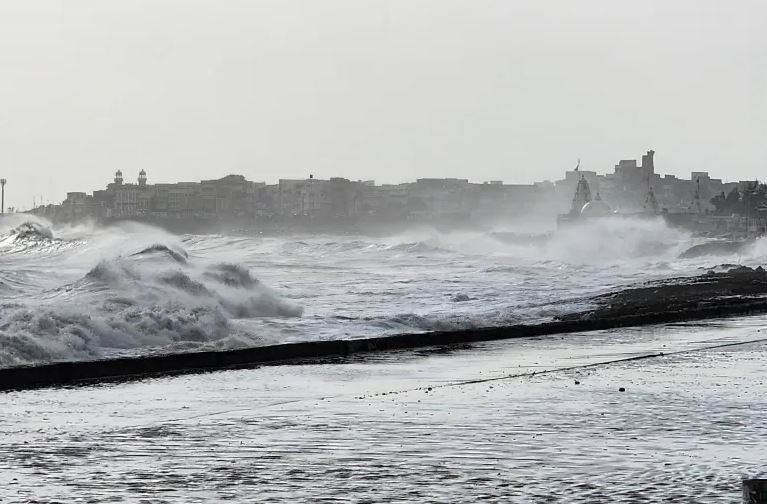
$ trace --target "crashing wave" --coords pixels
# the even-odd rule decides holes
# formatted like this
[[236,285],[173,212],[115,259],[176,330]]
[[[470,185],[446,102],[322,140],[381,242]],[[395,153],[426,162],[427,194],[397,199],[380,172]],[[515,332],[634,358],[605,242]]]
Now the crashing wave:
[[639,219],[628,215],[607,219],[598,219],[560,229],[544,244],[541,251],[543,257],[571,264],[593,264],[603,266],[607,264],[622,264],[637,260],[673,260],[689,247],[690,238],[686,233],[668,226],[660,219],[655,220]]
[[82,245],[82,240],[72,240],[56,237],[50,226],[39,222],[31,221],[26,221],[12,228],[6,228],[0,238],[0,251],[4,254],[43,254],[49,256]]
[[[101,261],[81,278],[70,285],[57,288],[57,296],[44,301],[31,299],[26,303],[3,307],[0,311],[0,365],[12,365],[55,360],[87,359],[111,355],[117,350],[141,349],[141,353],[198,349],[213,345],[217,348],[233,345],[255,345],[262,341],[264,335],[244,330],[233,321],[243,319],[301,317],[303,307],[286,300],[260,283],[245,266],[230,263],[209,265],[192,263],[186,260],[186,254],[162,245],[154,245],[137,254]],[[141,261],[147,255],[166,257],[166,261]]]
[[159,278],[160,282],[185,292],[194,296],[210,296],[211,292],[203,284],[192,279],[186,274],[180,271],[176,271],[161,275]]
[[16,240],[34,239],[53,240],[54,238],[52,230],[48,227],[34,222],[28,221],[13,229],[10,234],[14,236]]
[[235,287],[252,288],[259,284],[258,280],[251,276],[250,270],[240,265],[225,263],[213,266],[212,271],[205,272],[205,276],[231,287]]
[[178,263],[182,264],[186,264],[188,257],[187,251],[181,250],[174,250],[167,245],[159,244],[155,244],[146,248],[145,248],[139,252],[132,254],[132,256],[144,256],[156,254],[164,255],[171,258]]
[[85,275],[84,280],[94,281],[112,285],[115,285],[127,279],[136,280],[140,280],[140,275],[135,271],[123,264],[119,264],[114,261],[101,261]]

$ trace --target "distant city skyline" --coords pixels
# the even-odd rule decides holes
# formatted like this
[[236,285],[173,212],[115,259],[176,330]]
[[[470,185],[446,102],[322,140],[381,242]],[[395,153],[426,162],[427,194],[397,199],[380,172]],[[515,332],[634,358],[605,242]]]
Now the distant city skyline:
[[[426,179],[430,178],[441,179],[451,178],[456,179],[465,179],[474,184],[488,183],[498,181],[512,185],[530,185],[541,183],[564,181],[566,173],[574,170],[582,172],[594,172],[600,175],[612,174],[615,167],[621,160],[639,160],[641,156],[632,157],[624,156],[616,161],[610,168],[601,170],[588,167],[580,158],[575,160],[575,164],[567,168],[563,168],[559,174],[549,178],[536,180],[476,179],[469,176],[437,176],[431,177],[413,176],[412,178],[394,181],[386,181],[350,176],[344,177],[339,175],[311,173],[299,174],[295,176],[281,176],[273,180],[261,179],[251,177],[244,173],[220,173],[204,176],[196,180],[191,179],[169,180],[155,180],[150,172],[144,168],[137,168],[135,174],[120,169],[105,172],[105,177],[93,187],[74,187],[63,189],[61,199],[52,199],[43,194],[32,194],[26,206],[23,201],[18,207],[10,204],[6,194],[6,208],[13,208],[17,210],[24,210],[40,204],[57,204],[62,202],[68,192],[82,192],[91,193],[105,188],[108,184],[112,183],[116,172],[121,171],[125,184],[138,184],[141,172],[148,184],[198,183],[202,180],[214,180],[230,175],[242,175],[248,180],[259,183],[263,182],[269,185],[275,185],[281,180],[301,180],[310,178],[327,179],[338,177],[345,178],[352,181],[373,181],[377,185],[392,185],[413,183],[418,179]],[[694,172],[706,172],[713,178],[721,179],[726,183],[733,183],[742,180],[756,180],[767,181],[767,169],[764,178],[755,178],[731,179],[718,173],[695,169],[685,172],[668,172],[656,166],[656,173],[662,176],[669,175],[684,179],[691,179]]]
[[6,206],[29,208],[34,197],[53,202],[63,201],[67,191],[101,188],[118,168],[131,180],[144,168],[152,182],[211,179],[232,173],[272,183],[281,178],[338,176],[393,184],[432,176],[525,183],[558,178],[581,158],[581,169],[607,173],[619,160],[638,158],[646,149],[655,148],[657,172],[686,177],[693,171],[707,171],[726,180],[767,179],[767,65],[767,33],[762,28],[767,6],[759,1],[655,0],[636,2],[545,0],[424,0],[420,2],[329,0],[190,2],[167,0],[112,2],[89,0],[24,2],[13,0],[0,4],[0,104],[0,177],[7,178]]
[[[136,183],[131,183],[119,169],[106,187],[98,190],[69,192],[61,205],[46,205],[35,209],[35,213],[57,222],[78,222],[88,218],[103,221],[130,219],[164,222],[174,228],[212,223],[236,222],[244,226],[258,224],[329,224],[333,225],[368,224],[436,223],[443,222],[485,225],[489,222],[548,217],[562,223],[610,215],[615,211],[623,214],[664,215],[668,218],[698,222],[715,213],[716,218],[705,221],[718,227],[721,218],[741,213],[744,208],[761,212],[765,202],[751,183],[727,183],[705,172],[692,172],[688,180],[655,172],[653,149],[648,151],[639,159],[621,160],[608,175],[580,169],[580,163],[557,181],[532,184],[504,184],[501,180],[474,184],[465,178],[419,178],[403,184],[376,185],[374,181],[354,181],[341,177],[321,178],[280,179],[278,184],[250,181],[242,175],[229,175],[218,179],[151,184],[144,169],[140,172]],[[747,188],[755,197],[745,207],[739,191]],[[737,217],[730,223],[736,226],[741,221]]]

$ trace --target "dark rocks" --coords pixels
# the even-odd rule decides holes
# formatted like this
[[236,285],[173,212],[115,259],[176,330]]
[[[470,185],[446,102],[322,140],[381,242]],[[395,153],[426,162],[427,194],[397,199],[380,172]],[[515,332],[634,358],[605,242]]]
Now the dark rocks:
[[619,392],[624,392],[626,391],[625,387],[621,387],[617,390],[619,390]]
[[728,273],[735,274],[744,274],[753,273],[755,270],[752,268],[745,266],[736,266],[738,267],[731,268],[728,272]]
[[592,301],[597,307],[591,311],[563,316],[558,320],[568,321],[579,320],[583,321],[590,320],[643,317],[647,323],[662,322],[672,314],[679,314],[679,318],[699,319],[755,312],[767,311],[767,302],[764,298],[767,294],[767,272],[763,269],[754,269],[740,265],[724,273],[710,271],[703,275],[691,278],[677,278],[647,283],[641,286],[594,297]]
[[758,504],[767,502],[767,479],[745,479],[742,481],[743,497],[742,503],[753,504]]

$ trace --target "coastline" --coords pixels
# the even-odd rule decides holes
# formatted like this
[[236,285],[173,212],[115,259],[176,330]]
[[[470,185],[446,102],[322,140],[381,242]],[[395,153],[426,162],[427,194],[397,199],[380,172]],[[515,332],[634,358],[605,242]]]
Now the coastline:
[[4,368],[0,368],[0,390],[19,390],[46,387],[88,384],[232,369],[253,368],[267,365],[315,363],[324,359],[400,350],[461,345],[490,341],[575,333],[740,316],[767,313],[767,273],[763,269],[736,268],[725,273],[710,273],[697,277],[659,281],[593,298],[596,309],[567,316],[555,321],[531,325],[525,324],[454,331],[437,331],[358,339],[298,342],[224,351],[208,351],[81,361],[69,361]]

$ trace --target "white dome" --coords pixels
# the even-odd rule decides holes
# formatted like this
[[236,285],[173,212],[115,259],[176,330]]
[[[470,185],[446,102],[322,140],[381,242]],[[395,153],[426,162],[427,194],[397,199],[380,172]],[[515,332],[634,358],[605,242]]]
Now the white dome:
[[604,201],[600,199],[596,199],[587,203],[582,207],[581,211],[581,215],[585,217],[599,217],[607,215],[613,213],[613,212],[609,204]]

